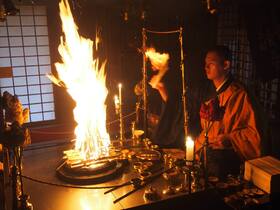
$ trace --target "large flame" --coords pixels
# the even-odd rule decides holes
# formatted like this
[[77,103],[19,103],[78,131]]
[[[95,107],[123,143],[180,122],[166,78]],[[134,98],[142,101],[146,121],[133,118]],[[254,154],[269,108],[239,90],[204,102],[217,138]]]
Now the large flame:
[[167,53],[160,53],[156,52],[155,48],[148,48],[145,52],[146,57],[149,58],[150,61],[152,65],[153,70],[159,72],[155,75],[154,75],[149,83],[154,89],[168,70],[168,66],[169,54]]
[[58,78],[50,76],[52,81],[59,85],[63,84],[67,89],[68,92],[76,103],[76,106],[73,111],[75,120],[77,123],[75,130],[76,139],[75,150],[79,152],[82,159],[95,159],[106,156],[108,155],[110,142],[106,127],[106,107],[105,102],[108,92],[105,83],[106,76],[105,73],[105,61],[100,67],[98,59],[93,60],[93,41],[80,36],[77,30],[78,28],[75,23],[67,0],[63,0],[59,3],[60,15],[62,22],[62,27],[64,34],[61,38],[61,42],[58,48],[60,54],[63,62],[61,63],[55,63],[58,74]]

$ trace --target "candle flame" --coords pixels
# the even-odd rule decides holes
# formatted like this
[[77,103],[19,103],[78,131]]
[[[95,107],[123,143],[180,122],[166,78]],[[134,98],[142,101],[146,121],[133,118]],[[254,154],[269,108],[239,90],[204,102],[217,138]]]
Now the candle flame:
[[193,161],[194,159],[194,142],[190,136],[187,136],[186,141],[186,160],[189,161]]

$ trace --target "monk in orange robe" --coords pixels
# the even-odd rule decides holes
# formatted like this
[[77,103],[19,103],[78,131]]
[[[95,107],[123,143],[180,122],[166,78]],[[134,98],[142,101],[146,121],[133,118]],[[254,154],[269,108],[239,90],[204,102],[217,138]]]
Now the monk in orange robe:
[[[258,118],[251,99],[247,91],[239,82],[235,81],[230,73],[230,52],[228,48],[223,46],[218,46],[208,51],[205,60],[205,71],[208,79],[212,80],[215,87],[217,95],[216,98],[206,102],[202,107],[200,112],[202,131],[195,142],[195,147],[196,151],[202,151],[203,144],[205,143],[205,134],[207,133],[209,144],[209,151],[208,155],[209,167],[208,165],[209,173],[220,177],[224,177],[228,174],[238,174],[240,165],[245,160],[256,158],[261,155],[261,133],[260,128],[257,123]],[[214,100],[216,101],[216,106],[212,105],[214,104]],[[214,109],[221,109],[218,111]]]

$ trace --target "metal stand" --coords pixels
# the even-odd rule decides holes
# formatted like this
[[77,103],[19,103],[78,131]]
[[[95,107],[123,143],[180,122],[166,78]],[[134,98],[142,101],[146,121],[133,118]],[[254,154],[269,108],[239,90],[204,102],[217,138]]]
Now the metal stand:
[[143,56],[143,60],[142,79],[143,99],[143,122],[144,138],[148,137],[147,136],[148,125],[147,124],[147,113],[148,106],[147,108],[148,103],[147,92],[147,77],[146,60],[147,60],[146,56],[144,52],[146,48],[146,42],[147,38],[146,33],[146,29],[144,28],[142,28],[142,44]]
[[180,187],[176,189],[176,191],[181,192],[188,192],[188,194],[191,194],[192,192],[192,172],[193,168],[187,160],[186,165],[181,168],[182,172],[184,175],[184,180],[182,185],[180,185]]
[[17,167],[17,163],[16,158],[17,160],[16,148],[14,148],[13,153],[14,153],[13,164],[11,172],[12,186],[12,208],[13,210],[17,210],[18,208],[18,199],[21,195],[19,190],[18,179],[18,167],[21,167],[20,164]]
[[119,123],[120,133],[120,140],[121,144],[123,143],[124,139],[124,131],[123,120],[122,105],[122,101],[120,97],[120,104],[119,117],[119,121],[120,125]]
[[183,45],[183,29],[184,28],[180,27],[180,32],[179,36],[180,46],[181,47],[180,50],[181,62],[180,67],[181,67],[182,85],[182,101],[183,105],[184,121],[184,128],[185,136],[188,136],[188,117],[187,104],[187,100],[186,96],[187,92],[187,88],[185,78],[184,62]]
[[190,195],[192,192],[192,172],[194,169],[193,164],[194,166],[194,162],[192,161],[187,161],[186,159],[186,164],[188,169],[186,175],[187,173],[188,187],[188,191]]
[[[11,123],[6,122],[6,118],[3,105],[4,104],[3,100],[2,95],[0,95],[1,99],[0,104],[0,131],[1,137],[0,142],[3,146],[4,156],[3,160],[4,170],[4,188],[8,193],[11,189],[11,194],[12,198],[10,200],[5,192],[5,201],[4,208],[8,209],[17,210],[32,210],[33,208],[32,204],[28,202],[29,196],[24,194],[23,188],[22,173],[21,174],[22,166],[22,145],[30,140],[29,132],[19,124],[16,120]],[[9,204],[11,201],[11,207]],[[8,204],[8,200],[10,201]]]
[[[9,172],[9,180],[6,180],[9,187],[5,186],[7,193],[6,192],[5,205],[5,210],[11,209],[12,210],[32,210],[33,208],[32,204],[29,201],[29,196],[26,194],[24,194],[22,175],[22,147],[20,146],[15,146],[11,148],[4,148],[9,151],[8,152],[8,153],[12,160],[12,164],[11,162],[5,164],[9,166],[8,167],[3,169]],[[11,196],[11,199],[8,198]],[[10,196],[7,195],[9,194]]]
[[121,146],[123,144],[124,136],[124,132],[123,119],[122,106],[123,106],[122,102],[121,85],[120,83],[119,86],[119,97],[115,95],[115,111],[117,116],[118,114],[119,120],[119,136]]
[[208,187],[208,149],[209,145],[208,132],[205,132],[205,142],[203,146],[204,146],[203,151],[204,155],[203,156],[203,162],[204,160],[203,165],[204,173],[205,189],[209,188]]
[[169,31],[154,31],[143,28],[142,29],[142,41],[143,61],[143,67],[142,71],[143,77],[142,83],[143,91],[143,101],[144,105],[143,110],[144,108],[144,126],[145,136],[147,132],[147,106],[148,102],[147,101],[147,79],[146,60],[147,60],[145,54],[147,36],[147,32],[157,34],[166,34],[179,33],[180,53],[180,64],[182,80],[182,98],[184,117],[184,128],[185,136],[189,135],[188,134],[188,120],[187,101],[186,97],[187,89],[185,79],[184,59],[183,46],[183,29],[181,26],[179,30]]
[[188,180],[188,191],[190,195],[192,193],[191,184],[192,183],[191,178],[191,169],[189,169],[187,174]]
[[13,192],[12,209],[15,210],[33,210],[33,206],[32,205],[28,200],[29,200],[29,196],[25,194],[24,195],[22,176],[22,147],[20,146],[15,146],[17,147],[13,148],[13,156],[12,177],[12,194]]

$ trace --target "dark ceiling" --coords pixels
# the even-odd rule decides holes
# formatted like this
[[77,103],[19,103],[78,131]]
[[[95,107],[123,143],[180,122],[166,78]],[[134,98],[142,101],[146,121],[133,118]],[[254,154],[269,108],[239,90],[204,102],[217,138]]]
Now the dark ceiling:
[[121,16],[127,11],[128,18],[135,20],[140,19],[144,11],[146,20],[157,18],[165,19],[166,18],[171,19],[173,18],[180,19],[186,16],[191,16],[203,13],[207,13],[206,5],[205,0],[74,0],[70,1],[73,7],[81,10],[85,7],[97,6],[105,8],[110,10],[111,12]]

